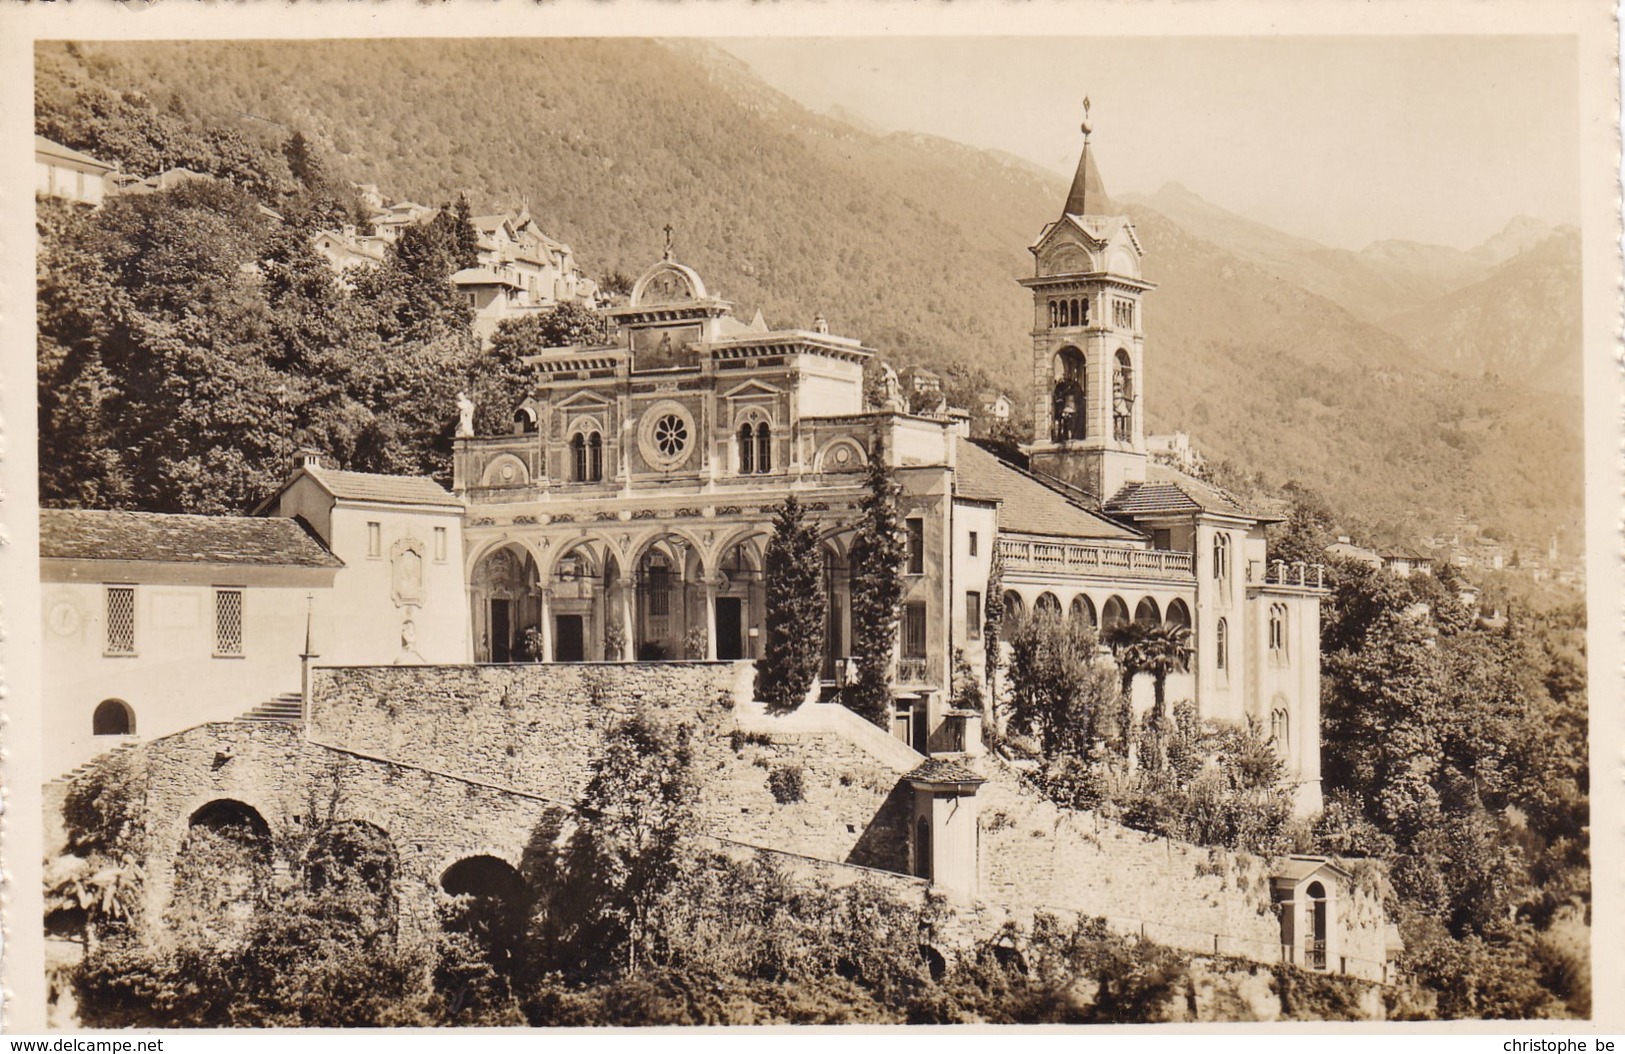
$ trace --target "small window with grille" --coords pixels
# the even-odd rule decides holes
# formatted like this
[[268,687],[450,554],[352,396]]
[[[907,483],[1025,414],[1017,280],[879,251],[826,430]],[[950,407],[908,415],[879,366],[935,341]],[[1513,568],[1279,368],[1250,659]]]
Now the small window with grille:
[[136,655],[135,586],[107,586],[105,592],[106,623],[105,652],[110,655]]
[[244,654],[243,639],[243,593],[241,589],[229,588],[215,589],[215,655],[221,657],[240,657]]

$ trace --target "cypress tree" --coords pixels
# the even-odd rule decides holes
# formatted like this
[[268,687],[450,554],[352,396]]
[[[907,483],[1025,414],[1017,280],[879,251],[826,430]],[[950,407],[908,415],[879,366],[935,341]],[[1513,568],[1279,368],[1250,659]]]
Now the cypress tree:
[[866,476],[866,494],[859,506],[861,516],[851,549],[851,612],[853,656],[858,668],[858,680],[843,693],[843,703],[881,727],[889,727],[891,716],[890,666],[896,640],[903,586],[902,568],[906,550],[897,510],[901,487],[885,460],[883,448],[878,441],[869,461]]
[[816,529],[807,521],[804,508],[793,494],[780,505],[775,515],[774,532],[766,550],[766,641],[763,657],[757,667],[756,695],[773,713],[792,710],[805,698],[821,663],[827,602],[822,580],[823,565]]

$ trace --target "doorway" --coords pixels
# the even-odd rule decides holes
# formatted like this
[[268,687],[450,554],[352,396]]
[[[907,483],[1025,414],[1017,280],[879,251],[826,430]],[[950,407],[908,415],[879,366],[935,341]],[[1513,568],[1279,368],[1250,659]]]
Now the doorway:
[[512,661],[512,600],[493,598],[490,602],[490,627],[491,659],[492,663],[508,663]]
[[554,649],[554,659],[558,662],[585,662],[585,636],[583,615],[561,615],[555,618]]
[[737,660],[745,657],[742,643],[743,607],[741,598],[733,597],[720,597],[716,599],[717,657],[722,660]]

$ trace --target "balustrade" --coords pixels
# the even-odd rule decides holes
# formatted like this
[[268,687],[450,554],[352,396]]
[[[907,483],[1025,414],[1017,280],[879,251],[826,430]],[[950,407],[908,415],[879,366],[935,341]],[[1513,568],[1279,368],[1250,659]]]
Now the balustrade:
[[1193,576],[1195,563],[1191,554],[1178,551],[1136,549],[1118,546],[1101,546],[1076,543],[1048,542],[1009,538],[999,540],[999,553],[1007,570],[1068,571],[1123,574],[1132,577],[1187,579]]

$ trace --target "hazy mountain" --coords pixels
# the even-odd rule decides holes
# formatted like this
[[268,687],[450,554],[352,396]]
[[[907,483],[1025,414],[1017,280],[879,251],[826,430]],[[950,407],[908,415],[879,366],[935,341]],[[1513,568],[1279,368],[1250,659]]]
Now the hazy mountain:
[[[1417,348],[1427,362],[1439,368],[1467,374],[1489,373],[1514,382],[1571,396],[1581,390],[1580,243],[1578,230],[1565,227],[1506,260],[1483,280],[1411,310],[1385,319],[1382,325]],[[1505,239],[1493,251],[1503,251],[1517,241]]]
[[[589,273],[638,272],[658,257],[665,223],[676,227],[676,253],[747,318],[759,307],[772,325],[803,324],[822,311],[834,331],[857,336],[895,363],[977,364],[1022,400],[1031,375],[1031,299],[1015,282],[1033,269],[1027,246],[1060,209],[1065,182],[1023,160],[916,133],[877,135],[850,122],[810,112],[757,80],[743,63],[700,41],[661,43],[632,39],[91,44],[41,47],[37,122],[74,145],[118,159],[118,141],[98,142],[89,120],[76,124],[73,86],[86,81],[144,94],[158,108],[232,135],[278,142],[300,129],[338,174],[419,201],[446,202],[461,188],[480,188],[478,211],[526,202],[547,231],[572,245]],[[1149,256],[1147,390],[1153,425],[1192,429],[1206,451],[1273,485],[1297,478],[1371,522],[1393,526],[1438,521],[1460,512],[1544,540],[1550,519],[1572,519],[1580,505],[1578,415],[1558,398],[1530,400],[1492,379],[1447,377],[1424,368],[1411,347],[1371,321],[1445,295],[1442,276],[1417,284],[1403,275],[1447,271],[1419,254],[1387,247],[1365,260],[1225,213],[1176,187],[1131,209]],[[1101,141],[1099,159],[1110,190],[1111,144]]]
[[1366,321],[1379,322],[1485,279],[1493,268],[1534,246],[1552,233],[1551,226],[1525,215],[1512,219],[1504,230],[1474,249],[1465,250],[1404,240],[1375,241],[1357,252],[1329,247],[1306,238],[1285,233],[1217,206],[1177,183],[1169,183],[1152,195],[1127,195],[1124,199],[1154,208],[1187,229],[1338,304]]

